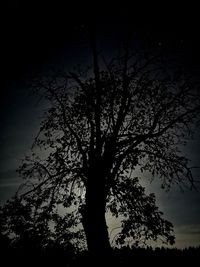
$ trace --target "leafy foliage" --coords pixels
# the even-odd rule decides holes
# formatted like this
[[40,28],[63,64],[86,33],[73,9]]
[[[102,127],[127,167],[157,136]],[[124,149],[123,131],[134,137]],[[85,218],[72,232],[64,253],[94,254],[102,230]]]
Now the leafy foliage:
[[45,251],[50,248],[57,248],[68,249],[68,251],[73,251],[78,249],[82,249],[80,241],[85,239],[81,230],[74,229],[76,225],[74,220],[73,213],[63,216],[58,213],[50,213],[44,209],[37,210],[36,206],[33,200],[30,205],[30,199],[28,205],[25,200],[21,201],[17,198],[13,198],[6,203],[0,210],[0,216],[1,234],[3,238],[9,240],[10,247],[25,250],[32,250],[31,249],[40,251],[41,249]]
[[139,183],[138,177],[136,177],[131,180],[127,179],[123,179],[123,182],[119,185],[122,187],[118,194],[116,193],[117,198],[113,198],[110,202],[108,206],[109,209],[115,217],[121,216],[122,220],[122,231],[115,236],[113,240],[115,244],[120,245],[124,245],[129,239],[134,246],[142,245],[147,245],[145,242],[151,240],[156,242],[159,237],[163,243],[167,243],[174,244],[174,236],[172,235],[173,229],[173,225],[169,222],[162,218],[163,213],[160,211],[158,209],[155,202],[155,195],[151,193],[150,195],[145,195],[145,189]]
[[[164,242],[174,243],[172,224],[163,218],[155,203],[155,198],[154,194],[146,195],[144,189],[139,183],[139,178],[135,176],[135,172],[148,172],[154,177],[161,178],[163,187],[167,189],[174,183],[190,183],[193,187],[193,179],[191,170],[188,165],[188,159],[182,155],[180,148],[192,134],[194,125],[199,121],[200,102],[198,93],[195,86],[182,75],[173,71],[163,70],[163,66],[158,56],[147,56],[146,52],[138,55],[126,49],[123,54],[116,57],[109,63],[104,60],[99,69],[97,52],[94,48],[94,75],[82,71],[76,72],[54,72],[37,80],[32,86],[35,92],[47,100],[46,109],[39,133],[34,142],[30,154],[23,161],[18,173],[27,180],[18,192],[16,199],[7,203],[2,212],[13,211],[6,231],[12,230],[17,236],[22,234],[21,225],[24,233],[42,238],[41,243],[45,246],[53,238],[57,240],[65,240],[64,236],[70,240],[75,233],[68,231],[73,227],[78,227],[83,220],[83,211],[87,206],[87,193],[92,180],[92,190],[101,194],[105,200],[105,211],[110,211],[115,217],[122,216],[122,231],[116,242],[122,244],[126,238],[132,237],[136,243],[150,239],[155,240],[160,236]],[[65,207],[66,215],[60,216],[57,209],[61,206]],[[53,237],[49,224],[52,220],[55,224]],[[21,214],[26,214],[16,220],[19,210]]]

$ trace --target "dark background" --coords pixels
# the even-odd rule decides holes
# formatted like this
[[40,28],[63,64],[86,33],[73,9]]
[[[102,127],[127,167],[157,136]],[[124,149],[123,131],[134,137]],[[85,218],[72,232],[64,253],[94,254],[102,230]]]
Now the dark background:
[[76,50],[79,42],[83,41],[83,37],[80,28],[82,24],[97,25],[98,30],[103,42],[107,45],[111,42],[116,41],[120,34],[132,31],[138,35],[145,43],[149,42],[154,44],[161,43],[169,53],[176,52],[179,56],[179,60],[188,68],[196,70],[200,66],[199,35],[199,18],[197,6],[182,3],[176,5],[173,3],[162,1],[161,5],[143,3],[139,6],[132,1],[121,1],[111,4],[96,1],[92,4],[81,3],[67,4],[71,1],[35,1],[9,0],[1,10],[2,23],[1,42],[1,56],[2,68],[4,72],[3,76],[7,88],[23,81],[26,74],[31,71],[35,71],[51,60],[64,52],[69,51]]

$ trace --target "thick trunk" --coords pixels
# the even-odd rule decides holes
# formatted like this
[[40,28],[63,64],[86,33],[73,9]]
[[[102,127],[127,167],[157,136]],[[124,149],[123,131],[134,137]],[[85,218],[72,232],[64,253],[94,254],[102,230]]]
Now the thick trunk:
[[111,249],[106,221],[105,216],[106,203],[105,184],[103,177],[98,177],[97,173],[95,178],[93,175],[89,181],[86,190],[86,202],[85,209],[83,215],[83,226],[85,231],[87,242],[88,249],[91,254],[97,256],[102,256],[109,253]]

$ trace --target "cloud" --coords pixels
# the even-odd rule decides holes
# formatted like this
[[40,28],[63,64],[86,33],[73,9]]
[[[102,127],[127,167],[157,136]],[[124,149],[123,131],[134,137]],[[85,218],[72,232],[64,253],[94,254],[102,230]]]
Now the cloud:
[[191,246],[196,246],[194,247],[200,246],[200,223],[198,224],[187,224],[176,227],[175,226],[176,242],[176,247],[181,248],[183,248]]
[[200,224],[186,224],[188,225],[183,225],[176,227],[176,231],[178,234],[193,235],[200,235]]
[[20,179],[4,179],[0,180],[0,205],[2,205],[9,199],[14,196],[21,182]]
[[13,187],[17,187],[21,184],[20,181],[14,181],[16,182],[10,181],[11,182],[7,181],[9,182],[6,181],[5,183],[0,183],[0,188]]

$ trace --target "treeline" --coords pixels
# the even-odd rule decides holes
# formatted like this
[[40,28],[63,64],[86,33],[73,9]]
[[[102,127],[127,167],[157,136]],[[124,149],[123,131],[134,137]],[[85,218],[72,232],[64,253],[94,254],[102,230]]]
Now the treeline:
[[[58,266],[60,265],[68,267],[99,266],[99,259],[93,258],[92,259],[88,251],[77,252],[71,247],[66,248],[58,247],[47,247],[45,250],[29,246],[13,247],[5,243],[1,243],[1,260],[8,266],[29,266],[29,264],[39,266]],[[182,266],[198,262],[199,257],[200,253],[200,246],[198,247],[190,247],[183,249],[171,248],[171,249],[162,247],[153,249],[152,247],[143,248],[129,247],[116,248],[111,251],[102,262],[104,261],[105,266],[126,267],[136,266],[136,263],[142,266],[146,265],[159,266],[170,266],[174,264],[178,264],[178,266]]]
[[[183,266],[198,262],[200,254],[200,246],[198,247],[189,247],[184,249],[170,248],[172,249],[162,247],[153,249],[152,247],[143,248],[129,247],[123,247],[119,249],[115,248],[109,256],[107,263],[110,265],[107,266],[124,267],[139,266],[135,264],[137,263],[141,266],[172,266],[175,264],[179,264],[176,266]],[[81,252],[75,260],[72,266],[77,267],[83,266],[83,262],[85,264],[90,261],[89,257],[88,252]],[[94,265],[97,266],[99,265]]]

